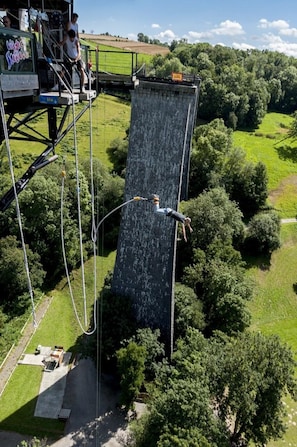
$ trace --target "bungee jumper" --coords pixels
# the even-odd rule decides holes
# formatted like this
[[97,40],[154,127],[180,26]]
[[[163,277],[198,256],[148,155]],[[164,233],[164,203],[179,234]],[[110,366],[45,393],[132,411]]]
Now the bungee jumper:
[[174,219],[182,224],[182,228],[183,236],[186,243],[187,241],[186,230],[186,226],[188,228],[190,232],[194,232],[191,226],[191,218],[184,215],[183,214],[168,207],[164,208],[160,208],[159,203],[159,197],[157,194],[153,194],[151,198],[147,199],[153,202],[154,208],[154,212],[159,214],[163,214]]
[[184,215],[168,207],[166,208],[160,208],[159,203],[159,196],[156,194],[152,194],[150,197],[135,196],[118,206],[105,215],[97,225],[92,231],[92,239],[94,242],[97,238],[97,234],[99,229],[101,225],[111,214],[125,206],[134,201],[146,201],[153,202],[154,208],[154,213],[162,214],[172,218],[182,224],[183,235],[185,242],[187,242],[186,227],[188,228],[190,232],[194,232],[191,226],[191,218]]

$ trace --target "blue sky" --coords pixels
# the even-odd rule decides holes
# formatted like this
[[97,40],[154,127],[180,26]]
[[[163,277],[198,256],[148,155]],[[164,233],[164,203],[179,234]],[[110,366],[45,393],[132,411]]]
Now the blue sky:
[[158,39],[162,42],[169,42],[185,38],[190,43],[207,42],[213,45],[218,44],[240,49],[256,48],[282,52],[288,55],[297,57],[297,15],[296,0],[224,0],[129,0],[113,0],[109,1],[93,0],[74,0],[74,9],[79,15],[79,31],[98,34],[105,33],[137,40],[137,34],[142,33],[152,38]]

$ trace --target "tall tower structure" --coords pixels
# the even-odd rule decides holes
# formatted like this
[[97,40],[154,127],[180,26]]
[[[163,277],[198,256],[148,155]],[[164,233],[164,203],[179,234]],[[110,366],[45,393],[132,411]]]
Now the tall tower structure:
[[[132,97],[129,147],[126,170],[125,201],[137,195],[147,197],[154,192],[160,196],[160,206],[178,209],[180,200],[185,200],[187,192],[191,141],[196,118],[199,90],[199,83],[168,83],[139,80],[139,83],[131,93]],[[177,223],[172,218],[154,213],[152,202],[132,202],[122,209],[122,214],[112,288],[115,293],[131,298],[135,316],[141,325],[160,329],[168,351],[172,353],[173,337],[174,291],[175,273]]]

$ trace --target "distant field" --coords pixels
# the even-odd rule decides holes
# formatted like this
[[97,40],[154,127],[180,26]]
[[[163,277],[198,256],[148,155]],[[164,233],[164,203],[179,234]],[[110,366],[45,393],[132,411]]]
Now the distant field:
[[83,34],[81,37],[81,42],[89,46],[90,52],[90,58],[94,71],[96,66],[96,56],[99,63],[99,71],[108,72],[108,73],[129,75],[144,66],[149,67],[153,55],[158,54],[166,55],[170,50],[166,47],[147,44],[122,38],[117,38],[110,36],[101,35]]
[[167,46],[155,45],[145,43],[131,40],[127,39],[127,38],[111,36],[90,34],[81,34],[80,38],[88,42],[94,43],[94,45],[99,45],[99,49],[102,46],[108,46],[135,52],[140,53],[151,55],[159,54],[164,55],[168,54],[170,51]]

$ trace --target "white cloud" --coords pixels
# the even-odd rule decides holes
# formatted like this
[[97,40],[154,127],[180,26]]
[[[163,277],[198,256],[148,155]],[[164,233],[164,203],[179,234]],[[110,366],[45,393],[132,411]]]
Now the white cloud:
[[291,28],[287,29],[284,29],[280,30],[280,34],[288,37],[297,37],[297,29],[295,28]]
[[157,36],[159,40],[171,41],[177,39],[179,39],[178,38],[173,31],[168,29],[163,32],[159,33],[159,35]]
[[271,34],[273,33],[263,34],[263,40],[264,42],[263,49],[267,49],[271,51],[275,51],[286,54],[288,56],[290,56],[297,57],[297,43],[290,43],[286,41],[284,41],[279,35]]
[[[207,31],[199,32],[193,31],[189,31],[186,35],[182,36],[190,43],[196,43],[202,41],[207,41],[213,39],[217,36],[233,36],[245,34],[245,33],[241,25],[237,22],[233,22],[229,20],[225,20],[227,21],[221,22],[219,26]],[[226,44],[221,44],[224,45]]]
[[234,42],[233,41],[232,46],[234,49],[245,50],[255,49],[256,47],[253,46],[249,44],[245,43],[242,43]]
[[215,35],[222,35],[231,36],[245,34],[245,33],[242,27],[239,23],[234,21],[227,20],[223,22],[221,22],[219,26],[212,29],[211,33]]
[[267,29],[270,28],[282,30],[290,28],[289,27],[289,23],[284,20],[277,20],[269,22],[267,19],[261,19],[260,21],[259,19],[259,23],[258,27],[263,29]]
[[212,38],[212,33],[208,31],[204,32],[201,32],[189,31],[187,35],[188,38],[191,39],[199,40],[208,38]]
[[137,41],[138,37],[137,35],[133,33],[129,33],[127,36],[129,40],[133,40]]
[[155,28],[160,28],[160,25],[158,24],[153,23],[151,26],[152,28],[157,29]]

